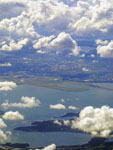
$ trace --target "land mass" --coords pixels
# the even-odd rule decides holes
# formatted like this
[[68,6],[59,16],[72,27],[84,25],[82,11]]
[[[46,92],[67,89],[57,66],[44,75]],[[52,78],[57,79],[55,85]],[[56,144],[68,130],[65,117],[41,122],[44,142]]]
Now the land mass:
[[[9,52],[0,52],[0,63],[3,64],[9,63],[12,65],[8,66],[0,65],[0,75],[2,79],[30,79],[34,79],[38,77],[60,78],[65,81],[87,82],[91,82],[95,83],[96,82],[101,83],[110,82],[108,83],[113,83],[113,62],[112,58],[100,58],[97,54],[93,54],[96,56],[93,58],[89,56],[96,50],[86,53],[85,57],[77,57],[69,55],[68,51],[63,52],[56,55],[55,51],[49,53],[43,54],[36,53],[36,50],[32,49],[28,46],[29,47],[22,47],[24,48],[20,51],[16,51],[9,54]],[[81,45],[83,41],[82,40],[80,45]],[[93,47],[94,49],[97,47]],[[79,54],[82,55],[82,54],[83,53]]]
[[72,117],[79,117],[79,113],[75,113],[71,112],[69,113],[65,113],[65,114],[61,116],[55,117],[53,118],[59,118]]
[[77,129],[78,130],[73,129],[69,126],[65,126],[63,123],[63,120],[57,120],[62,124],[60,125],[54,122],[56,120],[48,120],[46,121],[36,121],[31,124],[31,126],[27,126],[14,128],[14,130],[28,132],[70,132],[83,133],[83,132]]

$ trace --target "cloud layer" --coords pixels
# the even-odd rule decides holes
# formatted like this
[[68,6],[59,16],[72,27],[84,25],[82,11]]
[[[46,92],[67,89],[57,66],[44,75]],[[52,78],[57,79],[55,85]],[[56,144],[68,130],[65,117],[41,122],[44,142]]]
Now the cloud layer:
[[[54,50],[54,48],[57,50],[65,50],[69,49],[76,57],[79,53],[79,49],[77,45],[76,40],[72,37],[91,37],[89,38],[96,37],[105,37],[103,38],[110,37],[113,33],[113,0],[94,0],[90,1],[78,0],[76,1],[72,0],[68,1],[60,0],[45,0],[47,1],[39,0],[28,0],[30,1],[25,0],[21,1],[17,0],[13,1],[14,0],[0,0],[0,7],[5,9],[0,10],[2,14],[0,18],[0,32],[2,37],[0,41],[0,50],[5,50],[10,51],[19,50],[21,49],[30,42],[32,43],[34,48],[40,48],[42,51],[43,47],[46,51]],[[5,7],[8,8],[10,13],[7,13]]]

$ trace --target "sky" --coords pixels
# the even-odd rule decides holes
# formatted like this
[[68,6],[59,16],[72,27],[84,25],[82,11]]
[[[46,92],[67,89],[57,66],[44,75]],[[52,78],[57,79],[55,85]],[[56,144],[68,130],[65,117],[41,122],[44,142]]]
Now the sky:
[[113,36],[112,38],[113,32],[113,0],[53,0],[28,0],[30,1],[24,0],[1,0],[0,3],[0,50],[3,51],[8,51],[10,52],[20,50],[25,46],[32,42],[32,48],[37,50],[35,52],[43,53],[47,53],[55,50],[60,52],[68,49],[73,56],[79,56],[81,48],[78,46],[77,39],[94,40],[97,46],[96,50],[97,54],[101,57],[108,58],[113,58]]

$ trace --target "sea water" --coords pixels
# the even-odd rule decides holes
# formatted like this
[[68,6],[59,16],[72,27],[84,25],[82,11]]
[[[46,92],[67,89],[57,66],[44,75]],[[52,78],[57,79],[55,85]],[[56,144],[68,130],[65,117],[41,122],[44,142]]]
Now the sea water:
[[[23,116],[24,114],[24,122],[22,121],[5,121],[8,125],[8,126],[7,130],[11,130],[12,131],[12,135],[11,142],[17,142],[28,143],[33,147],[41,146],[45,146],[53,143],[57,145],[71,145],[82,144],[87,143],[90,139],[90,135],[86,134],[64,132],[66,133],[59,132],[55,132],[51,133],[47,132],[46,133],[42,132],[25,132],[12,130],[16,127],[23,126],[27,126],[31,124],[33,122],[37,120],[48,120],[54,117],[62,116],[64,113],[73,112],[80,112],[84,107],[89,106],[100,107],[104,105],[109,105],[107,106],[113,107],[113,91],[101,89],[102,88],[87,87],[89,86],[72,85],[74,88],[74,86],[79,88],[82,87],[88,88],[88,90],[86,91],[75,92],[71,92],[42,87],[35,86],[31,85],[26,85],[22,84],[24,85],[18,85],[14,90],[6,92],[0,92],[0,104],[2,104],[5,100],[9,100],[9,103],[15,103],[13,102],[19,103],[22,96],[35,97],[40,100],[40,106],[32,108],[7,108],[9,109],[4,111],[19,111]],[[74,111],[66,109],[64,110],[56,110],[50,109],[50,104],[57,104],[60,103],[66,106],[67,109],[69,105],[74,106],[75,106],[79,108],[78,110]],[[99,83],[94,85],[113,88],[113,84],[107,83],[101,84],[103,83]],[[68,85],[63,85],[68,87],[70,87],[70,85],[66,84]],[[64,102],[61,102],[62,97],[64,100]]]

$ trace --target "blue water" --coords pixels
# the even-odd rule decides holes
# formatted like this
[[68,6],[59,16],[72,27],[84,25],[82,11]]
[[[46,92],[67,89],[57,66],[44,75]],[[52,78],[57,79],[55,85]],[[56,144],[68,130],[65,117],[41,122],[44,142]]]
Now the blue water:
[[[89,89],[88,91],[76,92],[70,92],[58,90],[47,88],[28,85],[18,85],[18,87],[12,91],[6,92],[0,92],[0,104],[2,104],[4,100],[8,99],[10,103],[16,102],[20,102],[20,97],[25,96],[31,97],[33,96],[40,100],[41,103],[39,107],[33,108],[27,108],[23,109],[17,108],[9,108],[8,110],[16,111],[16,110],[23,114],[25,118],[24,120],[29,122],[25,123],[27,124],[22,124],[22,121],[12,122],[14,121],[7,121],[8,125],[8,129],[12,129],[15,127],[26,125],[30,125],[31,122],[37,120],[47,120],[52,118],[52,117],[64,115],[62,114],[69,112],[74,112],[67,109],[65,110],[53,110],[49,108],[49,105],[52,104],[62,103],[63,104],[67,107],[71,105],[75,106],[79,108],[80,109],[75,112],[79,111],[85,107],[88,106],[100,107],[104,105],[108,105],[113,108],[113,91],[105,90],[98,88],[88,87]],[[85,134],[73,133],[37,133],[39,132],[33,133],[29,133],[17,131],[13,131],[12,138],[12,142],[26,142],[30,144],[34,147],[39,146],[45,146],[54,143],[57,145],[70,145],[81,144],[85,143],[90,140],[90,135]],[[103,84],[97,83],[99,84],[94,84],[97,85],[107,87],[112,87],[113,89],[113,84],[108,83],[110,84],[105,83]],[[63,103],[59,100],[63,98],[66,101]],[[72,85],[73,87],[77,87],[77,85]],[[80,87],[79,84],[78,87]],[[69,85],[64,85],[67,86]],[[86,86],[81,86],[84,87]]]

